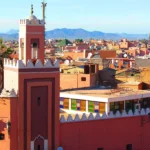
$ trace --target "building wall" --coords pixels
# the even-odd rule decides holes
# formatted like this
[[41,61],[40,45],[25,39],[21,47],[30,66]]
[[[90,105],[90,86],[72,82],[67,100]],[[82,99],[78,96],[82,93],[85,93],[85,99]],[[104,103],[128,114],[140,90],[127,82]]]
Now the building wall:
[[72,52],[66,52],[62,53],[64,54],[64,57],[66,57],[70,56],[73,60],[77,60],[79,58],[85,58],[85,52],[84,51],[82,52],[76,52],[78,53]]
[[78,87],[77,74],[68,74],[60,73],[60,88],[61,90],[66,89],[70,89],[77,88]]
[[[39,133],[45,138],[43,139],[48,139],[48,87],[46,86],[38,86],[36,87],[31,87],[31,100],[32,98],[31,105],[31,130],[32,128],[31,138],[32,142]],[[38,126],[35,126],[35,124],[38,124]],[[38,145],[34,146],[37,147],[37,146]]]
[[142,83],[138,85],[134,84],[129,84],[131,83],[127,84],[119,84],[117,85],[119,89],[120,88],[127,88],[135,90],[142,90]]
[[18,88],[18,72],[13,71],[13,68],[12,70],[8,69],[5,67],[4,72],[4,85],[5,89],[9,90],[14,89],[16,92],[17,94]]
[[[16,115],[15,112],[17,108],[16,107],[17,105],[15,104],[16,100],[16,98],[2,98],[1,96],[0,101],[0,113],[1,111],[0,116],[0,133],[4,134],[5,137],[4,140],[0,140],[0,149],[3,150],[14,150],[12,149],[10,149],[10,145],[12,144],[12,140],[14,142],[18,142],[18,140],[17,136],[13,136],[13,138],[11,135],[14,134],[15,131],[13,130],[16,125]],[[9,137],[8,131],[6,127],[6,123],[10,120],[12,124],[11,128],[11,132]],[[14,145],[16,144],[12,145],[14,149],[15,149],[16,149],[16,145]],[[15,117],[13,117],[14,115]],[[11,142],[10,140],[11,138]]]
[[[95,86],[97,83],[97,74],[67,74],[61,73],[60,76],[60,88],[61,90],[68,89],[78,88],[85,87]],[[84,81],[81,80],[86,80]]]
[[119,42],[120,48],[127,49],[129,48],[129,41],[128,43],[127,39],[123,39]]
[[[47,71],[41,68],[42,69],[36,69],[36,71],[34,71],[34,69],[30,70],[30,69],[26,71],[27,70],[20,70],[19,79],[19,90],[18,111],[18,115],[19,113],[18,120],[18,127],[16,128],[16,132],[18,129],[19,142],[18,146],[18,150],[26,150],[26,149],[30,150],[31,148],[31,141],[33,142],[35,147],[38,144],[42,144],[42,143],[39,138],[35,143],[34,143],[33,139],[37,138],[41,133],[42,138],[43,136],[45,141],[47,137],[47,135],[43,135],[44,130],[48,130],[48,150],[52,149],[56,149],[53,147],[58,147],[59,143],[59,129],[58,125],[59,117],[59,86],[55,86],[55,85],[59,85],[59,68],[57,72],[52,72],[50,67],[48,72],[44,72]],[[32,126],[36,126],[32,121],[33,113],[35,113],[32,108],[34,107],[31,102],[31,92],[32,94],[31,88],[33,87],[43,87],[46,86],[48,87],[48,110],[47,114],[48,118],[46,118],[45,119],[46,115],[43,115],[44,122],[40,119],[42,119],[39,115],[39,121],[36,120],[41,128],[42,128],[39,133],[38,131],[39,130],[35,127],[36,131],[31,129],[34,127]],[[36,97],[40,97],[40,95],[44,93],[47,94],[42,90],[46,91],[42,88],[40,92],[39,89],[36,92],[34,91]],[[44,99],[43,95],[40,100]],[[46,113],[41,110],[42,114]],[[44,129],[47,127],[48,125],[48,129]],[[53,114],[52,111],[52,107],[53,109]],[[36,109],[37,112],[37,108],[33,108]],[[46,105],[46,100],[45,103]],[[42,134],[41,132],[42,129]],[[35,136],[36,133],[36,138]]]
[[100,53],[100,56],[102,58],[116,58],[116,51],[114,50],[102,50],[98,52]]
[[[80,122],[66,123],[61,123],[60,126],[60,142],[63,149],[68,150],[96,150],[99,148],[104,148],[104,150],[126,150],[126,145],[128,144],[132,144],[133,150],[146,150],[150,149],[149,141],[150,137],[149,123],[143,125],[142,127],[141,122],[142,116],[137,116],[139,117],[118,118],[114,119],[91,121]],[[149,118],[144,118],[147,119]]]

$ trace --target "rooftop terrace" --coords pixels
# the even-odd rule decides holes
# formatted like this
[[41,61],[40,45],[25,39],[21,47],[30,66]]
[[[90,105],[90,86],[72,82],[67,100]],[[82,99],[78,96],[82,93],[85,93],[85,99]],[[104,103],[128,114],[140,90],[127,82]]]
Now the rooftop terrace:
[[[135,90],[127,88],[113,89],[104,89],[96,87],[94,88],[87,88],[71,90],[61,91],[60,93],[60,97],[73,98],[79,99],[83,99],[95,101],[101,101],[106,102],[111,101],[109,102],[113,101],[130,100],[144,98],[150,97],[150,90]],[[136,85],[137,84],[139,83],[135,83]],[[133,84],[134,84],[134,83],[130,83]]]

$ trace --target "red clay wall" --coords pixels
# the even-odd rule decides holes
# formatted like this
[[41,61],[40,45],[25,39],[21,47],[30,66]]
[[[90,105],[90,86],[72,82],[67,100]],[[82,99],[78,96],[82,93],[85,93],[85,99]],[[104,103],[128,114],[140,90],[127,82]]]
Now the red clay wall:
[[[60,76],[60,88],[61,90],[68,89],[79,88],[84,87],[88,87],[95,86],[97,81],[97,74],[67,74],[61,73]],[[84,81],[83,82],[81,78],[83,77],[87,79]]]
[[71,52],[64,52],[63,55],[64,53],[64,57],[68,57],[69,56],[74,60],[76,60],[78,58],[85,58],[85,53],[83,52],[77,52],[79,53]]
[[[61,123],[60,126],[60,143],[64,150],[96,150],[99,148],[104,148],[104,150],[126,150],[126,145],[128,144],[132,144],[132,150],[149,150],[150,148],[149,140],[150,138],[150,123],[144,124],[142,128],[141,123],[141,121],[142,117],[137,116],[139,117],[132,117],[113,119],[104,120],[90,121],[67,123]],[[146,117],[143,119],[147,119]]]

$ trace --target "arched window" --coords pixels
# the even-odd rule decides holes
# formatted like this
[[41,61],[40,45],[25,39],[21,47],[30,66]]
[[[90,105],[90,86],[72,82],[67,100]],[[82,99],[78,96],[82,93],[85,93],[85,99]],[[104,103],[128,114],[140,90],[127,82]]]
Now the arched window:
[[32,48],[37,48],[38,45],[35,41],[32,46],[34,47]]
[[38,43],[37,42],[33,42],[31,46],[32,46],[32,57],[33,59],[37,59],[38,57]]

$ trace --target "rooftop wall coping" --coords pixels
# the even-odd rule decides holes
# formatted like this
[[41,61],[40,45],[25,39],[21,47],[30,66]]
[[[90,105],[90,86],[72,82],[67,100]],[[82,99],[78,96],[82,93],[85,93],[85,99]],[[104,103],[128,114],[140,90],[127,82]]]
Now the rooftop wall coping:
[[149,112],[150,114],[150,110],[149,108],[145,109],[144,110],[143,108],[139,111],[137,108],[134,113],[132,110],[127,111],[129,112],[127,113],[124,109],[122,113],[121,114],[118,110],[115,114],[112,112],[111,112],[107,115],[105,111],[101,116],[100,113],[98,113],[95,115],[94,116],[91,112],[89,115],[86,115],[84,112],[80,118],[79,115],[80,114],[76,114],[74,118],[73,118],[71,114],[67,114],[69,115],[66,117],[63,115],[61,115],[60,119],[60,123],[64,123],[77,122],[89,121],[94,120],[99,120],[112,119],[121,118],[130,117],[141,116],[148,115]]
[[39,58],[38,60],[37,60],[35,64],[30,60],[27,61],[27,64],[24,63],[23,60],[15,60],[17,59],[9,60],[11,59],[4,58],[4,67],[8,67],[21,69],[36,68],[59,68],[60,65],[59,60],[56,60],[52,62],[50,59],[45,59],[44,61],[44,65]]
[[5,89],[3,89],[0,95],[0,97],[18,97],[14,89],[13,89],[9,91]]

